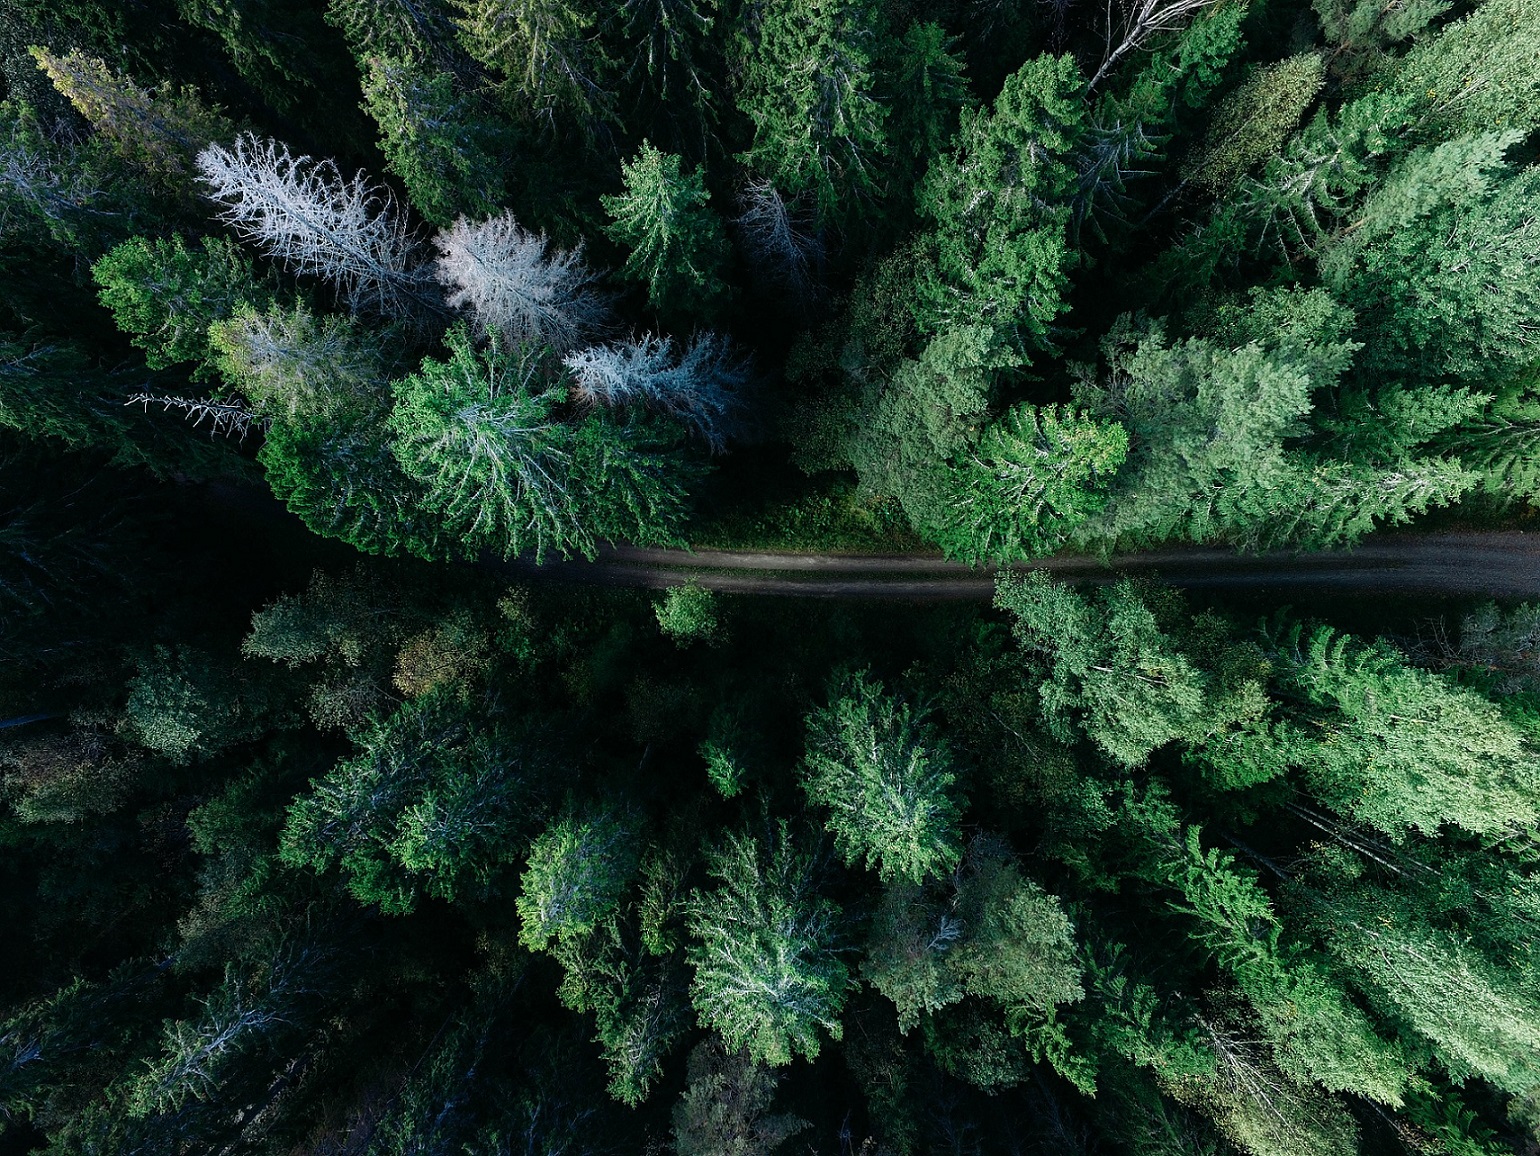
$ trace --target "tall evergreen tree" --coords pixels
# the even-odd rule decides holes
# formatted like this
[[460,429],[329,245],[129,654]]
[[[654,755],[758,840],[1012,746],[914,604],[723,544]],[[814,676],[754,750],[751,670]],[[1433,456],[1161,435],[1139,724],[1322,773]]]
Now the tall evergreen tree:
[[690,994],[704,1025],[717,1030],[731,1049],[746,1049],[753,1060],[773,1066],[789,1064],[795,1054],[816,1058],[822,1046],[821,1031],[837,1041],[844,1034],[839,1018],[848,985],[848,969],[835,952],[838,907],[818,894],[815,856],[795,845],[790,825],[782,819],[762,839],[749,832],[730,832],[710,856],[709,867],[719,886],[691,895],[688,924],[696,941],[689,953],[696,972]]
[[878,100],[874,56],[877,48],[878,10],[866,0],[811,0],[807,3],[771,5],[762,10],[744,34],[744,62],[736,104],[754,125],[754,141],[742,159],[786,196],[812,196],[822,223],[849,221],[855,206],[883,194],[879,165],[888,148],[884,124],[888,111]]
[[177,195],[186,196],[195,156],[210,143],[233,136],[234,126],[217,111],[206,106],[194,88],[157,93],[141,89],[126,77],[115,73],[102,61],[73,50],[61,56],[34,46],[32,56],[58,90],[123,159]]
[[500,78],[499,92],[510,111],[535,120],[552,133],[575,124],[584,134],[594,134],[611,115],[612,93],[608,86],[612,65],[594,33],[597,19],[590,5],[562,0],[454,0],[461,42],[470,55]]
[[623,271],[629,277],[647,286],[649,304],[662,314],[700,315],[711,312],[726,289],[719,272],[727,253],[727,240],[719,218],[706,206],[709,198],[700,170],[682,172],[680,157],[661,152],[645,141],[635,158],[622,166],[625,194],[600,198],[613,223],[606,230],[611,239],[630,249]]
[[424,61],[407,56],[372,55],[366,59],[362,90],[365,110],[379,128],[381,151],[385,154],[387,169],[402,181],[410,203],[433,225],[449,229],[461,215],[484,216],[493,213],[504,198],[503,164],[509,137],[465,92],[457,91],[455,76]]
[[530,549],[540,556],[551,550],[567,551],[592,541],[591,532],[580,523],[576,508],[581,500],[570,479],[573,432],[554,411],[561,398],[559,386],[549,378],[540,351],[524,345],[509,353],[496,343],[478,352],[464,327],[451,331],[448,362],[426,359],[420,372],[397,381],[389,426],[402,470],[422,485],[424,502],[445,524],[469,554],[490,549],[508,558]]
[[1315,788],[1331,805],[1397,838],[1410,828],[1432,833],[1448,822],[1479,835],[1535,821],[1535,763],[1527,733],[1493,704],[1435,674],[1411,668],[1387,646],[1365,646],[1324,626],[1308,630],[1295,624],[1278,638],[1276,654],[1293,692],[1324,711],[1323,727],[1304,764]]
[[950,327],[980,331],[992,357],[1016,362],[1052,345],[1055,320],[1063,312],[1068,270],[1074,263],[1065,237],[1074,172],[1070,164],[1083,124],[1082,79],[1072,58],[1044,56],[1028,62],[1010,77],[991,110],[967,110],[951,147],[932,162],[918,199],[921,213],[936,223],[934,234],[916,280],[914,312],[923,332],[934,334]]
[[1084,521],[1106,508],[1109,482],[1127,458],[1130,437],[1119,424],[1096,421],[1067,407],[1018,405],[986,429],[979,443],[951,473],[949,506],[940,525],[926,528],[946,553],[972,561],[1007,562],[1047,554],[1062,546]]
[[892,696],[867,675],[858,673],[830,687],[830,704],[809,716],[807,753],[804,758],[805,786],[812,802],[831,811],[827,824],[834,836],[836,849],[848,864],[863,862],[884,880],[906,879],[913,883],[947,874],[962,857],[949,751],[926,725],[924,711]]
[[215,355],[208,332],[215,323],[229,318],[241,305],[260,309],[272,303],[273,293],[270,279],[259,276],[252,263],[226,238],[201,237],[198,250],[191,250],[179,234],[165,242],[136,238],[115,247],[94,264],[92,274],[99,287],[102,303],[113,312],[116,323],[144,352],[147,365],[157,370],[182,362],[194,362],[196,374],[206,375]]

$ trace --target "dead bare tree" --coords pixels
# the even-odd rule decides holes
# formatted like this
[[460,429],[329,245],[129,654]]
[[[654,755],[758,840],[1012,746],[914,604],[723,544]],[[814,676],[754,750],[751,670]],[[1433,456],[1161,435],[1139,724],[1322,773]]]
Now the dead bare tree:
[[563,354],[598,336],[608,327],[610,299],[595,284],[597,278],[582,259],[581,246],[572,250],[556,249],[543,233],[530,233],[507,212],[475,224],[462,218],[434,239],[440,254],[436,267],[439,280],[449,292],[449,305],[469,308],[480,324],[497,329],[506,342],[542,341]]
[[197,165],[210,197],[224,206],[219,216],[245,238],[300,273],[318,275],[339,285],[353,305],[373,307],[389,314],[401,314],[432,302],[431,283],[415,260],[416,244],[390,191],[370,183],[362,172],[345,179],[333,161],[292,155],[285,144],[248,133],[238,137],[231,148],[212,143],[198,154]]
[[1101,64],[1086,86],[1091,92],[1116,64],[1129,54],[1145,48],[1153,38],[1161,33],[1178,29],[1200,11],[1215,4],[1217,0],[1105,0],[1104,51]]
[[648,334],[636,340],[613,345],[591,347],[569,355],[564,362],[573,375],[575,395],[586,404],[617,408],[636,405],[672,416],[694,431],[715,453],[724,451],[727,441],[743,424],[746,392],[753,376],[747,359],[734,352],[726,337],[710,332],[695,336],[680,350],[670,338]]
[[151,403],[161,405],[164,411],[179,410],[196,429],[207,420],[211,436],[234,434],[242,442],[253,430],[267,428],[267,420],[249,411],[241,405],[210,400],[138,393],[131,396],[125,404],[147,407]]
[[810,216],[804,203],[786,200],[770,181],[753,179],[745,186],[739,196],[740,211],[733,221],[744,250],[754,267],[767,270],[790,291],[797,304],[806,305],[815,295],[817,277],[824,255],[821,240],[811,228]]

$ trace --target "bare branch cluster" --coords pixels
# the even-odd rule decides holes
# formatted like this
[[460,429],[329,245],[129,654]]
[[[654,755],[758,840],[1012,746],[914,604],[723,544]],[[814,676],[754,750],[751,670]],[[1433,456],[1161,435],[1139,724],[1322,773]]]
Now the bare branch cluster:
[[779,277],[801,302],[812,296],[816,270],[824,258],[821,242],[813,232],[797,201],[788,202],[769,180],[750,180],[739,195],[740,211],[734,222],[744,248],[755,266],[776,270]]
[[362,172],[345,179],[333,161],[292,155],[286,145],[248,133],[238,137],[231,148],[212,143],[197,155],[198,169],[212,199],[225,206],[219,216],[245,238],[300,273],[317,275],[340,285],[355,306],[373,306],[393,315],[422,300],[425,280],[414,263],[415,242],[390,191],[371,184]]
[[235,434],[242,442],[254,429],[264,429],[268,421],[237,404],[201,399],[139,393],[131,396],[125,404],[147,406],[158,403],[164,411],[179,410],[197,429],[207,420],[211,436]]
[[648,334],[637,340],[611,345],[590,347],[569,355],[564,362],[574,376],[576,396],[585,403],[613,408],[637,404],[679,420],[704,440],[714,453],[724,451],[727,440],[741,424],[746,390],[752,378],[748,360],[735,354],[725,336],[709,332],[695,337],[677,354],[672,338]]
[[553,248],[544,234],[534,234],[522,228],[510,213],[506,212],[474,225],[463,217],[434,239],[440,255],[436,267],[440,282],[449,290],[448,304],[469,309],[483,326],[496,329],[509,344],[539,340],[564,354],[599,335],[609,324],[609,297],[595,286],[596,277],[582,260],[581,246],[571,250]]

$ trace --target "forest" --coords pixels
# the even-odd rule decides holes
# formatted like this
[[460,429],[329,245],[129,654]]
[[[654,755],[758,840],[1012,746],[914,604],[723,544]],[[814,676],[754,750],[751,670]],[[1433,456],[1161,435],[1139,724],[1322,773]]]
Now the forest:
[[[1358,597],[1168,586],[1149,574],[1061,582],[1032,561],[1206,547],[1253,555],[1349,549],[1385,528],[1525,532],[1540,507],[1540,3],[1535,0],[231,0],[0,0],[0,1155],[59,1156],[1540,1156],[1540,604],[1421,593]],[[988,603],[725,595],[693,580],[656,591],[580,584],[539,568],[620,547],[949,558],[996,577]]]

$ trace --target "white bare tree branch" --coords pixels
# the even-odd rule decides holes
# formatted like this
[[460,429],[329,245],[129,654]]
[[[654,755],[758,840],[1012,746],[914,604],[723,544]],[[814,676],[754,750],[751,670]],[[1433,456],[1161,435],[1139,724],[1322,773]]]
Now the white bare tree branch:
[[1144,48],[1158,34],[1179,28],[1198,12],[1218,2],[1218,0],[1130,0],[1105,0],[1104,54],[1101,64],[1087,85],[1087,92],[1091,91],[1124,56]]
[[125,404],[146,407],[150,404],[160,404],[165,411],[178,409],[196,428],[209,421],[211,436],[235,434],[242,442],[254,428],[261,429],[267,426],[267,421],[238,404],[207,400],[139,393],[131,396]]
[[506,212],[474,225],[462,217],[434,239],[440,254],[437,264],[438,279],[450,292],[447,303],[456,307],[468,307],[481,324],[497,330],[509,345],[526,341],[544,342],[563,354],[598,336],[609,324],[609,297],[595,286],[596,277],[582,260],[581,246],[572,250],[555,249],[544,235],[526,232],[510,213]]
[[291,155],[286,145],[248,133],[237,138],[231,148],[212,143],[198,154],[197,165],[211,198],[225,206],[219,216],[245,238],[300,273],[317,275],[340,285],[352,304],[400,314],[431,299],[425,293],[430,284],[414,263],[415,242],[391,193],[370,183],[362,172],[345,179],[333,161]]
[[570,354],[564,361],[574,378],[574,392],[583,403],[613,408],[637,405],[668,415],[682,422],[705,441],[713,452],[723,452],[728,438],[743,425],[745,393],[753,377],[747,360],[734,354],[725,336],[709,332],[694,338],[681,353],[676,353],[672,339],[649,334],[637,340],[613,345],[592,347]]

